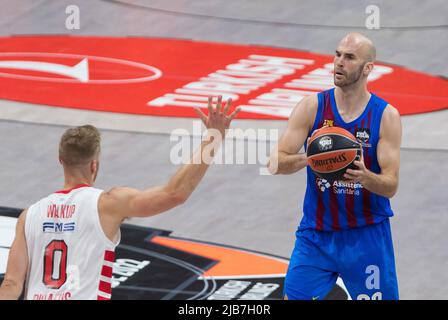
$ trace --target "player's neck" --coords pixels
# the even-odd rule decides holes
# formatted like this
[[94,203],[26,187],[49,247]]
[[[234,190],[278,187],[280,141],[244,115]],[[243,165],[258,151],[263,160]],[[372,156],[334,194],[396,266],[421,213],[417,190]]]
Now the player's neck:
[[338,109],[348,114],[357,113],[365,107],[370,98],[370,94],[365,85],[353,87],[335,87],[335,98]]
[[81,176],[83,175],[69,175],[65,174],[64,188],[62,189],[66,190],[74,188],[80,185],[87,185],[92,186],[94,182],[92,178]]

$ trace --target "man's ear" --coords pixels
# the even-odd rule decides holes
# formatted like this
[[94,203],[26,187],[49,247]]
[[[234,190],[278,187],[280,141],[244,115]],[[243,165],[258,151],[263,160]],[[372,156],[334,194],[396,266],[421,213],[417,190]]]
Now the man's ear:
[[98,160],[92,160],[90,164],[90,168],[92,172],[96,172],[98,167]]
[[368,62],[364,65],[364,69],[363,71],[366,76],[368,76],[372,71],[374,67],[374,66],[373,62]]
[[93,182],[95,182],[98,174],[99,168],[99,160],[92,160],[91,165],[91,172],[93,175]]

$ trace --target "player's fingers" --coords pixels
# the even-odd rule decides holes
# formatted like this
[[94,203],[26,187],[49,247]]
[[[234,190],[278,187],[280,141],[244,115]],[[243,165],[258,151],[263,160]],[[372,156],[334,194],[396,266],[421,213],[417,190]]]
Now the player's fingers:
[[363,162],[361,161],[356,160],[352,163],[355,163],[353,164],[360,168],[364,168]]
[[223,113],[225,114],[223,115],[227,115],[228,112],[232,102],[232,99],[230,98],[228,99],[227,99],[224,109]]
[[208,102],[207,107],[209,111],[209,115],[213,114],[213,106],[212,108],[213,97],[211,96],[208,97]]
[[231,113],[229,117],[231,121],[232,120],[236,117],[236,116],[241,110],[241,108],[237,107],[239,108],[237,108]]
[[356,177],[352,175],[345,173],[343,176],[345,179],[351,181],[355,181],[356,179]]
[[358,170],[348,169],[346,170],[346,174],[348,174],[353,176],[357,176],[359,175],[359,171]]
[[217,102],[216,109],[215,111],[219,113],[220,112],[222,111],[222,95],[219,95],[218,98]]
[[194,108],[194,109],[199,116],[203,122],[205,124],[207,120],[207,116],[203,113],[201,109],[197,107]]

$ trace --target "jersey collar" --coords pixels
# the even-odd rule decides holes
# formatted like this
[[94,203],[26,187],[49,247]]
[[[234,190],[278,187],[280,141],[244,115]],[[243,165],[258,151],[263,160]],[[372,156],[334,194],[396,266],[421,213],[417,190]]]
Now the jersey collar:
[[72,188],[64,190],[60,190],[55,192],[56,193],[68,194],[69,193],[73,190],[84,187],[90,187],[90,185],[86,184],[79,184]]

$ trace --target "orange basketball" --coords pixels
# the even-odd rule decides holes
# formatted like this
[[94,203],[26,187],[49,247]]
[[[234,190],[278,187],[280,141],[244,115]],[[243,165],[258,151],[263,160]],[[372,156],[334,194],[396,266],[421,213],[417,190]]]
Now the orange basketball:
[[343,175],[347,168],[358,168],[352,163],[356,160],[359,160],[361,155],[361,147],[354,136],[348,131],[339,127],[325,127],[316,130],[310,138],[307,144],[307,154],[308,164],[314,173],[318,176],[329,181],[344,180]]

